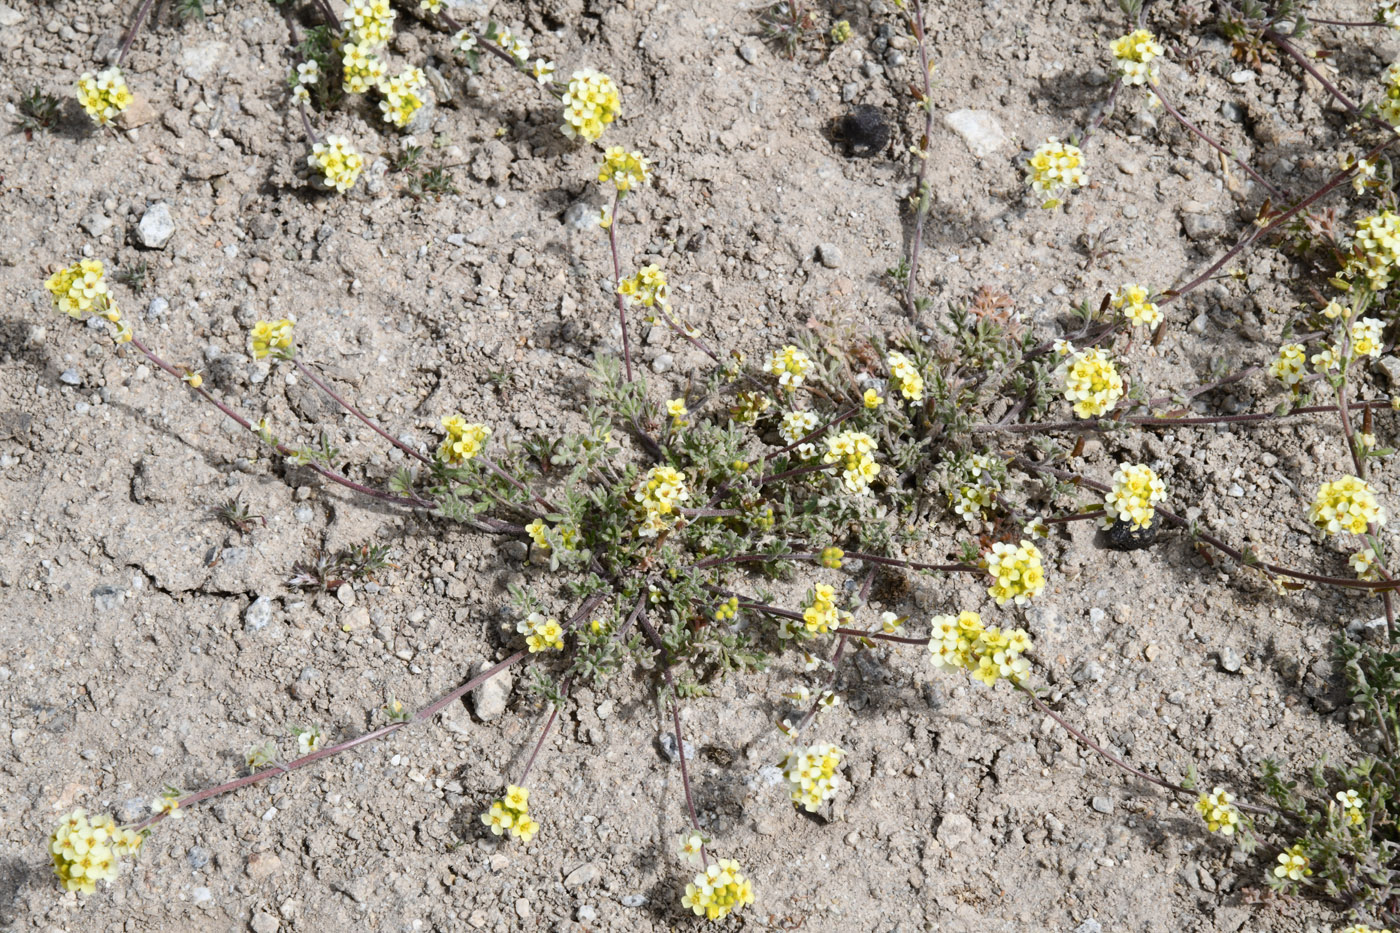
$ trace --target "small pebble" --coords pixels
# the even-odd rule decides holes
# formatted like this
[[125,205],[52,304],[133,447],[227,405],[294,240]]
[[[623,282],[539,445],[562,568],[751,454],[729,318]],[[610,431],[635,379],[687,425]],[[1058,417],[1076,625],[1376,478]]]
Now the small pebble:
[[1091,801],[1091,807],[1096,811],[1100,813],[1109,814],[1113,812],[1114,806],[1114,802],[1113,798],[1105,796],[1094,796]]
[[623,896],[620,900],[621,904],[626,907],[633,908],[644,906],[648,901],[647,896],[640,894],[630,894]]

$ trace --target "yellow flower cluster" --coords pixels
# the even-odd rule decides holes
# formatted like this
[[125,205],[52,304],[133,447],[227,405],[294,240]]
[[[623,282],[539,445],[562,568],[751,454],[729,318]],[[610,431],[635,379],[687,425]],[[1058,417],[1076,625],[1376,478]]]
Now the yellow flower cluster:
[[898,390],[906,400],[917,402],[923,399],[924,381],[916,366],[903,354],[897,351],[889,351],[887,355],[887,364],[891,373],[890,380],[890,388]]
[[1041,206],[1048,209],[1058,207],[1062,202],[1061,195],[1083,186],[1086,182],[1086,175],[1082,168],[1083,155],[1080,149],[1074,145],[1063,143],[1052,137],[1038,147],[1029,161],[1028,177],[1033,190],[1047,198]]
[[816,812],[825,801],[834,797],[840,788],[841,778],[836,771],[845,752],[835,745],[828,743],[820,743],[811,746],[794,748],[785,759],[782,769],[794,804],[810,812]]
[[1352,348],[1358,356],[1365,356],[1375,358],[1380,356],[1383,346],[1383,333],[1385,325],[1381,320],[1374,318],[1362,318],[1353,324],[1352,335]]
[[49,848],[55,871],[66,890],[83,894],[93,894],[97,880],[113,881],[116,877],[121,857],[135,854],[141,846],[145,836],[130,829],[118,828],[110,814],[102,814],[89,819],[85,810],[78,808],[62,819],[50,836]]
[[446,432],[446,437],[438,450],[438,458],[449,466],[461,466],[475,457],[482,451],[491,432],[490,428],[481,423],[468,423],[461,415],[452,415],[442,419],[441,423]]
[[1291,343],[1280,346],[1277,356],[1271,363],[1268,371],[1271,376],[1278,379],[1286,386],[1294,387],[1300,384],[1306,377],[1306,368],[1307,362],[1305,345],[1297,343]]
[[627,193],[635,187],[649,185],[651,180],[649,162],[638,152],[626,152],[620,145],[605,149],[604,159],[598,170],[598,182],[603,183],[612,183],[618,192]]
[[322,142],[315,143],[308,158],[308,165],[319,173],[325,186],[342,193],[354,186],[363,168],[364,162],[362,156],[356,152],[345,137],[331,134]]
[[1202,816],[1211,832],[1218,832],[1228,836],[1234,834],[1241,824],[1241,817],[1239,811],[1233,804],[1234,796],[1218,786],[1210,793],[1201,795],[1195,805],[1195,809]]
[[739,606],[739,601],[737,597],[731,596],[714,611],[713,617],[716,622],[726,622],[731,621],[736,617]]
[[827,451],[823,459],[825,463],[842,463],[841,479],[844,487],[854,495],[868,495],[871,482],[877,478],[881,469],[873,456],[877,451],[877,444],[874,438],[864,432],[846,431],[826,439]]
[[341,26],[346,45],[359,45],[369,48],[383,46],[392,38],[394,31],[393,25],[396,15],[388,0],[350,0],[348,9],[343,16]]
[[1123,286],[1113,297],[1112,304],[1133,326],[1156,327],[1164,319],[1158,305],[1149,300],[1151,296],[1149,290],[1140,285],[1131,284]]
[[401,128],[407,126],[416,112],[423,106],[423,101],[418,92],[426,83],[426,77],[423,71],[416,67],[409,67],[398,75],[381,80],[378,86],[379,92],[385,97],[379,105],[384,121]]
[[1000,606],[1011,600],[1017,605],[1023,605],[1036,596],[1044,589],[1045,580],[1041,553],[1031,541],[1023,540],[1018,546],[1003,542],[996,543],[985,559],[986,568],[995,580],[988,592]]
[[1105,496],[1103,527],[1110,528],[1118,521],[1129,521],[1134,531],[1148,527],[1152,523],[1155,512],[1154,505],[1167,497],[1164,484],[1151,468],[1142,464],[1125,464],[1120,466],[1113,478],[1113,489]]
[[[1362,272],[1366,275],[1369,287],[1374,291],[1384,290],[1395,278],[1397,265],[1400,261],[1400,215],[1388,211],[1359,220],[1354,237],[1354,247],[1356,254],[1348,265],[1348,273]],[[1400,126],[1400,113],[1396,113],[1398,119],[1391,121]],[[1400,68],[1399,63],[1391,68]]]
[[997,489],[979,484],[957,486],[949,496],[950,504],[955,512],[966,522],[971,523],[985,517],[991,507]]
[[844,556],[844,552],[840,547],[830,546],[822,549],[820,553],[820,560],[823,566],[829,569],[840,569]]
[[84,259],[56,272],[46,280],[45,287],[52,294],[57,310],[79,320],[89,313],[97,314],[115,323],[120,321],[120,313],[108,290],[104,275],[104,265],[98,260]]
[[1067,400],[1072,403],[1075,415],[1080,418],[1086,418],[1104,415],[1123,396],[1124,384],[1106,351],[1098,348],[1076,351],[1064,365],[1064,393]]
[[935,616],[931,621],[929,648],[931,662],[936,669],[965,669],[989,686],[1004,678],[1016,684],[1023,684],[1029,676],[1030,665],[1021,655],[1032,648],[1031,639],[1023,629],[1004,631],[996,627],[985,628],[978,613],[965,611],[955,617],[950,615]]
[[778,350],[774,351],[764,365],[764,371],[777,377],[780,385],[790,390],[800,387],[814,365],[812,360],[805,352],[793,345],[786,345]]
[[852,27],[848,20],[840,20],[831,27],[829,34],[830,39],[833,44],[842,44],[849,40],[852,34]]
[[[818,419],[815,413],[811,411],[793,411],[785,414],[782,419],[779,426],[779,434],[786,445],[793,445],[815,430],[818,425]],[[816,449],[807,443],[805,451],[799,448],[799,454],[805,458],[814,455]]]
[[668,527],[668,520],[684,501],[688,500],[690,495],[684,473],[669,466],[662,465],[651,468],[644,476],[641,484],[634,494],[635,501],[640,504],[645,514],[638,534],[642,537],[653,538]]
[[655,263],[642,268],[634,275],[621,281],[618,287],[618,294],[622,295],[628,304],[640,303],[649,308],[659,304],[662,308],[669,308],[669,289],[664,272]]
[[1156,60],[1164,54],[1164,49],[1149,30],[1139,29],[1110,42],[1110,50],[1117,63],[1125,85],[1157,84],[1159,77],[1159,65]]
[[99,125],[106,125],[119,114],[127,109],[134,99],[119,68],[113,67],[96,74],[89,72],[82,75],[77,82],[76,91],[78,101],[88,115]]
[[367,43],[346,44],[342,53],[343,85],[347,92],[355,94],[367,93],[371,88],[377,87],[387,74],[387,65],[374,53],[374,46]]
[[286,359],[292,357],[294,350],[293,321],[283,319],[274,322],[262,321],[256,322],[250,334],[251,353],[255,359],[264,359],[273,354],[279,359]]
[[741,391],[736,396],[735,403],[730,408],[731,415],[738,424],[752,425],[772,406],[772,400],[765,395],[755,392]]
[[1278,864],[1273,870],[1273,874],[1279,878],[1284,878],[1294,881],[1299,881],[1312,874],[1310,867],[1310,860],[1305,853],[1305,849],[1303,843],[1298,843],[1283,851],[1277,857]]
[[502,835],[508,832],[510,836],[520,839],[528,845],[540,828],[538,823],[530,818],[528,811],[529,789],[520,786],[508,785],[505,796],[494,801],[488,811],[481,815],[481,821],[496,835]]
[[546,617],[541,613],[533,612],[524,620],[517,623],[517,632],[526,636],[527,646],[531,654],[549,650],[562,650],[564,646],[563,639],[563,629],[556,619]]
[[1374,548],[1368,547],[1352,554],[1349,558],[1349,564],[1360,580],[1373,581],[1381,579],[1377,565],[1378,558]]
[[606,126],[619,116],[621,109],[620,95],[617,85],[609,76],[592,69],[582,69],[573,73],[562,100],[564,107],[564,122],[561,126],[562,134],[571,139],[577,137],[589,142],[596,141],[602,134]]
[[835,601],[836,593],[834,587],[826,584],[816,584],[809,596],[808,601],[803,611],[803,618],[800,624],[795,620],[783,620],[780,636],[784,638],[807,638],[826,633],[852,619],[851,614],[838,608]]
[[1341,929],[1338,933],[1391,933],[1387,928],[1373,928],[1363,924],[1355,924]]
[[742,873],[738,862],[731,859],[718,859],[703,872],[696,875],[693,882],[687,885],[682,901],[682,906],[710,920],[722,919],[741,907],[753,903],[754,899],[752,884]]
[[1348,532],[1359,535],[1366,533],[1369,524],[1383,524],[1386,520],[1385,510],[1380,504],[1371,485],[1355,476],[1345,475],[1338,480],[1321,485],[1310,508],[1309,519],[1319,530],[1333,535]]

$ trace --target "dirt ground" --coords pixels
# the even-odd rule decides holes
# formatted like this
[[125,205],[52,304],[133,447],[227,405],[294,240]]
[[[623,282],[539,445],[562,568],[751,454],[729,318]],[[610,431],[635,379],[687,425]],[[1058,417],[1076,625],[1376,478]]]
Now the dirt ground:
[[[0,137],[0,510],[0,924],[19,930],[662,930],[699,925],[678,904],[688,873],[671,852],[685,806],[648,685],[622,678],[576,697],[532,784],[542,831],[532,845],[498,844],[475,819],[527,755],[542,716],[517,684],[504,714],[484,722],[469,703],[374,746],[216,800],[158,828],[138,866],[85,900],[61,892],[43,846],[58,812],[79,805],[131,818],[167,783],[190,790],[239,775],[245,747],[311,722],[342,738],[363,730],[389,694],[416,708],[506,653],[507,585],[542,579],[518,545],[364,501],[260,455],[251,438],[101,334],[54,314],[41,284],[52,267],[84,256],[149,267],[144,290],[113,286],[140,336],[172,360],[198,365],[219,395],[293,439],[330,431],[359,476],[384,478],[401,457],[291,374],[247,358],[246,327],[259,318],[296,317],[302,350],[391,431],[431,445],[440,416],[459,410],[510,438],[576,424],[591,358],[618,352],[605,239],[587,218],[602,202],[595,149],[562,139],[554,104],[493,62],[474,78],[448,60],[446,37],[404,17],[395,57],[438,68],[446,91],[416,132],[431,164],[451,164],[460,194],[414,200],[390,165],[403,141],[365,113],[334,113],[321,126],[351,136],[374,164],[348,196],[314,195],[300,179],[305,137],[287,103],[288,29],[278,9],[260,0],[210,3],[207,22],[180,25],[162,8],[127,63],[140,126],[97,132],[71,101],[71,84],[115,45],[133,4],[5,1],[0,14],[8,112],[34,83],[67,101],[56,132]],[[1071,307],[1134,280],[1165,290],[1204,266],[1244,230],[1265,195],[1131,92],[1089,144],[1091,185],[1063,211],[1042,211],[1024,191],[1024,152],[1047,136],[1083,132],[1112,81],[1105,43],[1126,30],[1114,6],[1061,0],[948,0],[927,14],[937,71],[924,317],[911,323],[882,275],[905,250],[917,118],[909,104],[914,48],[888,2],[822,5],[821,20],[850,19],[852,41],[786,56],[758,36],[758,8],[722,0],[479,0],[459,18],[492,17],[523,33],[564,72],[591,64],[619,79],[626,112],[606,138],[654,158],[656,186],[632,198],[621,225],[625,257],[665,264],[679,310],[711,342],[758,357],[815,324],[882,333],[933,329],[984,284],[1006,291],[1024,323],[1051,338],[1069,328]],[[1315,931],[1338,920],[1317,902],[1261,898],[1265,861],[1236,857],[1186,806],[1103,765],[1012,693],[931,671],[922,652],[879,649],[844,667],[842,706],[819,723],[822,738],[846,748],[848,787],[826,819],[795,813],[779,780],[781,693],[803,675],[788,663],[687,706],[701,822],[753,878],[758,902],[729,928],[897,931]],[[1037,640],[1036,675],[1065,715],[1138,767],[1176,779],[1194,760],[1203,780],[1258,795],[1253,765],[1271,756],[1293,771],[1359,754],[1330,646],[1339,627],[1377,616],[1377,604],[1313,589],[1283,596],[1238,570],[1202,559],[1177,533],[1131,555],[1105,550],[1081,522],[1045,544],[1050,587],[1019,619]],[[1127,456],[1150,461],[1169,483],[1172,507],[1267,556],[1344,574],[1345,553],[1314,541],[1305,519],[1308,491],[1345,464],[1335,425],[1301,419],[1265,428],[1112,435],[1089,442],[1078,467],[1102,480]],[[1198,33],[1163,72],[1184,110],[1296,196],[1333,172],[1345,117],[1286,63],[1241,73],[1222,40]],[[1290,281],[1305,269],[1264,248],[1224,279],[1171,306],[1165,341],[1131,351],[1133,374],[1159,395],[1210,380],[1213,360],[1265,362],[1302,294]],[[373,583],[312,597],[285,585],[294,562],[368,538],[393,544],[396,566]],[[874,604],[919,618],[964,607],[998,615],[976,580],[911,578]],[[1359,95],[1400,50],[1389,32],[1317,36]],[[640,329],[640,352],[657,398],[678,395],[706,360],[667,334]],[[872,158],[848,157],[829,127],[856,103],[881,107],[896,124],[891,147]],[[1259,375],[1201,401],[1205,411],[1268,410],[1279,391]],[[947,120],[962,109],[990,113],[1006,138],[980,157]],[[137,226],[155,201],[168,205],[175,233],[161,249],[142,248]],[[236,495],[265,520],[243,535],[218,522],[210,509]],[[940,558],[960,531],[948,522],[931,527],[925,553]],[[1085,237],[1110,238],[1090,266]]]

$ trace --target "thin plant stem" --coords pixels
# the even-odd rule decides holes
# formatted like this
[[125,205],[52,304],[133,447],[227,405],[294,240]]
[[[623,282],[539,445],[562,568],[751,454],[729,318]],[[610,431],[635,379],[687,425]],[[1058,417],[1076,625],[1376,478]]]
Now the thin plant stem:
[[[1196,792],[1181,785],[1157,777],[1130,765],[1092,740],[1085,734],[1071,725],[1059,714],[1054,711],[1029,688],[1012,680],[1012,686],[1029,698],[1033,705],[1063,728],[1081,745],[1090,749],[1107,761],[1128,773],[1175,793],[1192,797],[1196,796]],[[1258,813],[1276,813],[1273,808],[1241,803],[1235,803],[1236,808],[1244,811]]]
[[[560,710],[560,705],[551,704],[551,711],[524,768],[518,783],[522,786],[526,785],[527,780],[545,743]],[[566,701],[571,681],[567,679],[561,685],[561,695]]]
[[297,369],[333,400],[348,412],[397,448],[425,465],[432,466],[433,461],[418,451],[410,447],[395,437],[359,409],[336,392],[298,357],[293,357],[292,360]]
[[930,67],[922,6],[919,0],[911,0],[910,22],[918,45],[920,65],[922,72],[921,105],[925,112],[923,134],[919,155],[920,164],[915,187],[916,206],[909,264],[904,290],[905,305],[911,317],[917,315],[917,303],[914,296],[923,242],[924,227],[930,207],[930,195],[927,178],[929,168],[928,147],[932,139],[933,129],[933,115],[931,95]]
[[633,380],[629,338],[627,324],[625,299],[620,290],[621,284],[621,265],[617,240],[618,210],[621,200],[621,190],[615,192],[611,213],[611,221],[608,227],[609,243],[614,274],[613,289],[618,311],[626,376],[629,383]]
[[154,0],[143,0],[138,8],[130,26],[119,48],[118,54],[115,60],[114,66],[120,68],[127,56],[136,38],[144,24],[154,4]]
[[[1288,55],[1314,79],[1353,116],[1359,115],[1359,107],[1331,81],[1326,77],[1295,47],[1283,36],[1272,29],[1266,29],[1263,35]],[[1394,132],[1389,126],[1385,125],[1386,132]]]
[[[308,467],[325,478],[354,491],[382,501],[414,508],[431,509],[436,507],[435,503],[416,497],[401,496],[375,489],[356,482],[334,471],[311,462]],[[203,388],[191,386],[194,392],[246,430],[257,433],[252,423]],[[148,348],[138,339],[132,338],[129,343],[155,365],[173,377],[182,381],[185,375]],[[279,453],[285,456],[294,456],[295,451],[278,442],[271,445]]]
[[[484,683],[494,675],[520,661],[528,653],[520,651],[481,673],[432,704],[420,710],[407,721],[393,723],[365,733],[335,745],[327,746],[285,763],[275,763],[264,769],[234,780],[181,797],[178,801],[178,809],[184,809],[208,799],[295,771],[321,760],[395,733],[411,723],[428,719],[452,702]],[[160,822],[168,816],[168,811],[152,815],[130,828],[139,832]]]
[[[1400,581],[1368,581],[1324,576],[1291,569],[1255,558],[1212,534],[1193,528],[1193,523],[1159,505],[1155,511],[1165,521],[1177,527],[1185,528],[1197,539],[1223,553],[1247,567],[1253,567],[1278,576],[1347,589],[1354,589],[1379,592],[1400,589]],[[1018,455],[1011,461],[1030,472],[1051,474],[1063,480],[1105,493],[1111,491],[1111,487],[1070,471],[1036,463]]]
[[[1263,236],[1273,231],[1349,180],[1356,170],[1355,165],[1337,173],[1322,186],[1287,210],[1275,216],[1262,228],[1256,226],[1229,250],[1204,271],[1181,288],[1171,290],[1158,301],[1159,305],[1167,304],[1186,295],[1210,279],[1233,258]],[[1395,142],[1395,135],[1392,131],[1385,140],[1373,148],[1357,162],[1370,161]]]
[[[1209,416],[1174,418],[1170,417],[1137,417],[1080,419],[1055,422],[1031,422],[1014,424],[986,423],[972,426],[969,430],[975,433],[1037,433],[1055,431],[1092,431],[1111,430],[1115,425],[1128,424],[1145,427],[1163,427],[1244,424],[1262,423],[1305,414],[1330,413],[1338,410],[1335,405],[1300,406],[1281,415],[1271,412],[1221,416]],[[1351,411],[1390,407],[1391,401],[1374,399],[1348,404]]]
[[982,569],[966,563],[938,564],[930,564],[885,557],[856,551],[845,551],[842,557],[866,561],[876,564],[901,567],[909,569],[945,572],[963,572],[982,573]]
[[1221,154],[1231,159],[1252,178],[1263,186],[1278,199],[1286,200],[1285,194],[1255,170],[1250,165],[1198,128],[1189,120],[1163,95],[1158,87],[1149,84],[1149,89],[1170,115],[1187,130],[1205,142]]

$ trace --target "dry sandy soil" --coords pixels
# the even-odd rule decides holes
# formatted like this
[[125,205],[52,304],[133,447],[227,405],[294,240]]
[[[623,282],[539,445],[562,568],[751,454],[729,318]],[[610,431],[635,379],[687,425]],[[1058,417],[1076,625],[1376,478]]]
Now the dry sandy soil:
[[[684,812],[677,769],[656,738],[666,725],[646,682],[624,678],[576,696],[533,784],[542,833],[528,848],[486,836],[475,817],[519,767],[541,717],[518,683],[488,722],[468,703],[382,743],[217,800],[157,829],[139,865],[89,899],[62,894],[43,845],[58,812],[76,805],[132,817],[167,782],[190,790],[238,775],[244,748],[306,722],[343,737],[364,729],[388,694],[419,706],[506,652],[507,583],[541,580],[519,545],[373,505],[260,455],[249,437],[101,334],[53,314],[41,283],[52,267],[89,254],[114,268],[147,262],[145,290],[114,286],[141,336],[174,360],[200,364],[215,391],[290,438],[332,433],[357,475],[382,479],[400,457],[293,376],[246,358],[245,329],[256,319],[295,315],[304,352],[393,431],[430,445],[440,416],[460,409],[508,438],[576,424],[591,357],[618,352],[604,238],[585,218],[601,201],[594,149],[562,140],[554,105],[494,62],[474,78],[447,59],[444,35],[407,23],[394,55],[439,69],[445,90],[417,134],[429,164],[452,164],[460,194],[415,200],[390,164],[403,141],[358,111],[320,118],[367,151],[374,164],[348,196],[317,196],[299,178],[305,138],[287,106],[288,26],[261,0],[214,1],[207,22],[181,25],[163,8],[128,60],[139,127],[95,131],[71,102],[71,84],[113,47],[133,4],[5,1],[0,17],[9,110],[34,83],[68,102],[57,131],[0,138],[4,231],[0,241],[0,840],[0,924],[23,930],[661,930],[697,925],[678,905],[687,872],[671,851]],[[1063,212],[1041,211],[1025,193],[1021,160],[1041,138],[1083,131],[1111,84],[1106,41],[1126,30],[1116,7],[1062,0],[948,0],[928,13],[938,70],[925,316],[910,322],[882,275],[904,251],[916,116],[909,106],[913,48],[887,2],[838,2],[818,12],[851,20],[852,41],[786,56],[758,36],[757,10],[725,0],[481,0],[562,67],[599,66],[622,83],[626,115],[606,138],[654,157],[657,181],[623,217],[626,254],[665,263],[681,310],[712,342],[757,356],[817,323],[884,333],[933,329],[983,284],[1006,291],[1023,321],[1050,338],[1070,327],[1070,308],[1132,279],[1167,288],[1229,246],[1264,196],[1135,94],[1125,94],[1090,146],[1092,184]],[[850,787],[821,819],[795,813],[772,767],[784,750],[772,726],[798,668],[733,682],[686,709],[701,820],[753,877],[759,902],[727,926],[809,930],[1296,931],[1329,929],[1336,918],[1315,902],[1258,899],[1266,863],[1235,856],[1189,809],[1087,755],[1011,692],[932,673],[920,652],[873,650],[844,667],[842,704],[819,728],[847,750]],[[1254,764],[1275,756],[1291,771],[1359,754],[1330,646],[1338,627],[1376,616],[1375,604],[1312,589],[1281,597],[1251,576],[1205,561],[1177,534],[1132,555],[1106,551],[1082,523],[1046,544],[1050,588],[1020,620],[1037,640],[1037,675],[1064,713],[1140,768],[1178,778],[1194,760],[1203,778],[1256,794]],[[1155,463],[1179,508],[1225,536],[1296,564],[1344,572],[1344,555],[1310,536],[1303,494],[1345,463],[1334,425],[1298,420],[1248,431],[1189,430],[1091,440],[1078,466],[1103,480],[1122,457]],[[1295,194],[1333,170],[1345,117],[1286,63],[1242,74],[1222,41],[1197,29],[1164,74],[1185,111]],[[1164,342],[1133,350],[1134,373],[1158,394],[1209,380],[1213,360],[1266,361],[1299,294],[1292,261],[1264,248],[1226,279],[1173,306]],[[369,538],[393,544],[396,566],[373,583],[311,596],[285,585],[295,561]],[[996,613],[976,581],[912,578],[875,602],[918,619],[961,606]],[[1400,49],[1387,33],[1318,37],[1358,95]],[[829,126],[856,103],[881,107],[896,124],[892,146],[872,158],[848,158]],[[668,335],[638,333],[654,395],[675,396],[706,362]],[[1205,411],[1269,409],[1279,393],[1261,375],[1201,400]],[[1007,137],[981,156],[945,120],[966,108],[990,113]],[[141,247],[137,225],[156,201],[168,205],[175,233],[161,249]],[[215,520],[210,509],[235,494],[266,520],[242,535]],[[958,530],[946,521],[929,527],[928,554],[944,553]],[[1088,269],[1085,235],[1113,238]]]

